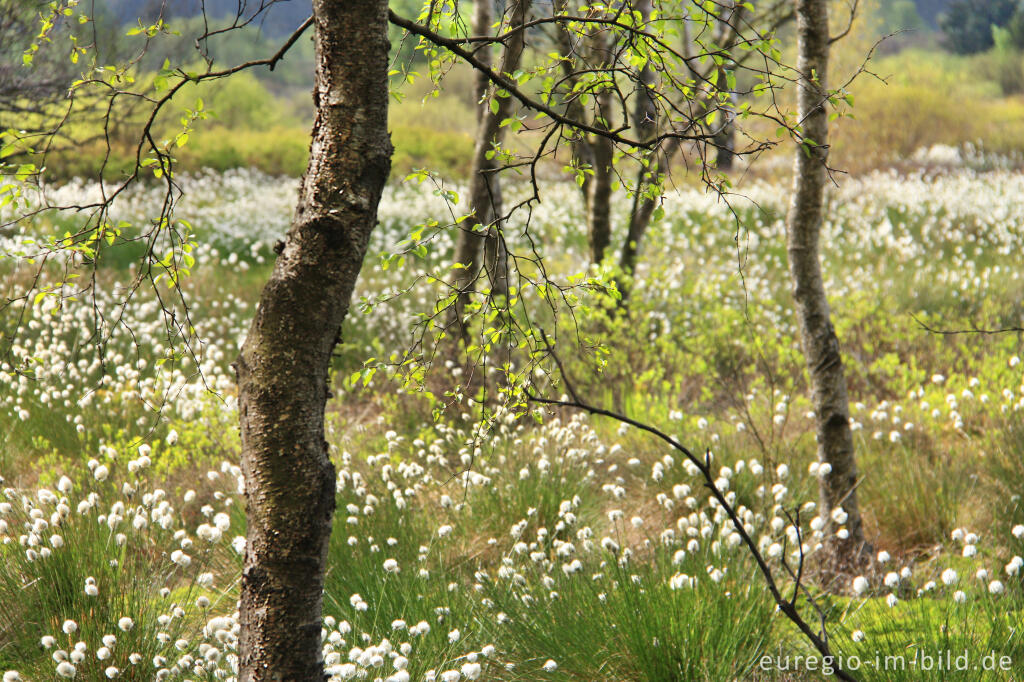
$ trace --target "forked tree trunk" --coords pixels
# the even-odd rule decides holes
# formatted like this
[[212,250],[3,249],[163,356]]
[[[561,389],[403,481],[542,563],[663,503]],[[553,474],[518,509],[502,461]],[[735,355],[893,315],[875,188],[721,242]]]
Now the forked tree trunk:
[[[825,521],[827,560],[834,571],[855,567],[863,561],[866,547],[856,491],[857,475],[845,377],[839,343],[832,324],[820,266],[819,244],[823,215],[824,190],[827,179],[828,131],[826,104],[829,39],[827,0],[797,0],[796,7],[798,37],[799,109],[803,140],[796,152],[794,193],[789,211],[787,246],[790,272],[804,355],[809,372],[816,423],[818,460],[831,466],[831,471],[820,482],[820,511]],[[831,519],[831,512],[839,506],[845,511],[848,537],[842,540],[835,535],[839,525]]]
[[[489,278],[492,295],[507,296],[508,287],[507,256],[499,235],[500,227],[497,223],[501,209],[501,192],[497,171],[503,162],[493,153],[496,146],[502,145],[507,127],[502,127],[500,123],[512,114],[512,97],[496,97],[496,88],[491,85],[482,105],[486,110],[479,116],[470,183],[469,198],[472,216],[462,224],[457,239],[455,261],[465,267],[457,271],[456,286],[460,292],[455,301],[455,316],[461,338],[466,339],[467,325],[465,308],[469,301],[469,291],[480,275],[484,265]],[[525,43],[525,30],[515,31],[506,41],[499,68],[500,73],[511,73],[518,69]],[[515,0],[510,10],[509,30],[523,25],[531,0]],[[482,259],[485,241],[489,242],[488,257]],[[492,109],[491,101],[497,102]]]
[[387,3],[383,0],[315,0],[313,4],[316,52],[315,116],[308,168],[301,183],[297,210],[235,366],[239,388],[239,410],[248,525],[240,604],[240,681],[324,681],[321,635],[321,603],[327,551],[335,503],[335,473],[324,437],[324,412],[329,390],[329,364],[377,216],[378,202],[389,173],[392,149],[387,129],[388,73]]

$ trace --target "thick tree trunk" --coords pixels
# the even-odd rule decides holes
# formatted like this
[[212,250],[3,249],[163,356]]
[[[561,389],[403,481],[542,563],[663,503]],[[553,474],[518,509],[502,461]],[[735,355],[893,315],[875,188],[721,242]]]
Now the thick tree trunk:
[[387,130],[388,72],[387,3],[382,0],[314,0],[316,55],[315,117],[308,168],[301,184],[297,210],[236,364],[248,526],[240,605],[240,681],[324,681],[320,634],[322,592],[327,551],[335,503],[335,473],[323,435],[330,360],[377,217],[377,206],[389,172],[392,148]]
[[[796,8],[799,49],[799,117],[803,140],[796,152],[794,193],[789,212],[787,245],[794,300],[799,321],[802,344],[809,373],[816,422],[819,462],[831,465],[831,471],[820,480],[820,511],[825,522],[827,556],[833,570],[855,567],[862,562],[866,547],[856,493],[857,478],[846,385],[839,343],[832,324],[819,261],[819,242],[823,216],[824,189],[827,180],[828,130],[826,103],[826,80],[829,44],[827,0],[797,0]],[[844,540],[835,536],[839,526],[830,516],[840,506],[845,512],[848,535]]]
[[[455,315],[460,335],[465,341],[467,330],[465,307],[469,301],[470,289],[480,276],[483,264],[490,281],[491,295],[507,297],[508,287],[507,253],[500,236],[501,194],[498,172],[502,161],[490,152],[503,143],[505,128],[499,124],[512,114],[512,97],[497,98],[495,88],[491,85],[483,104],[485,110],[479,118],[471,176],[469,198],[472,217],[463,223],[457,237],[455,261],[466,267],[457,271],[456,286],[460,292],[456,300]],[[500,73],[511,73],[518,69],[525,44],[526,31],[517,31],[506,41],[499,69]],[[511,6],[509,29],[523,25],[531,0],[516,0]],[[481,265],[484,242],[488,242],[487,256]],[[491,100],[497,101],[496,110],[491,108]]]

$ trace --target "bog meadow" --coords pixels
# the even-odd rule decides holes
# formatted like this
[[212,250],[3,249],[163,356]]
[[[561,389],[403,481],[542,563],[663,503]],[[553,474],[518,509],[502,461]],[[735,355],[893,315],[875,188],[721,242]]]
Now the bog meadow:
[[[1024,11],[1014,2],[637,2],[584,7],[566,3],[392,3],[388,72],[390,171],[362,246],[348,233],[323,249],[360,253],[339,315],[326,303],[268,297],[303,276],[302,212],[319,210],[318,169],[328,166],[342,214],[367,208],[309,129],[332,125],[308,94],[325,79],[331,2],[281,3],[0,2],[0,234],[0,670],[4,682],[55,680],[603,681],[1024,680],[1024,201]],[[249,372],[311,374],[300,337],[256,340],[281,308],[332,320],[310,418],[295,383],[245,385]],[[823,85],[803,68],[815,4],[832,12],[828,87],[808,110],[798,92]],[[798,239],[805,174],[824,178],[813,240]],[[304,432],[273,429],[301,421],[329,472],[327,482],[304,477]],[[806,290],[823,290],[827,349],[815,349]],[[289,535],[309,518],[324,516],[323,547],[308,551]],[[304,631],[316,654],[303,675],[285,659],[298,650],[287,630]],[[312,602],[290,621],[291,580],[312,586]],[[794,264],[811,245],[822,276],[804,281]],[[324,484],[334,508],[308,507],[310,479]],[[829,137],[827,163],[809,131],[817,114]],[[644,112],[632,77],[653,93]],[[340,265],[312,286],[350,276]],[[352,100],[319,90],[340,111]],[[345,135],[372,127],[363,117]]]

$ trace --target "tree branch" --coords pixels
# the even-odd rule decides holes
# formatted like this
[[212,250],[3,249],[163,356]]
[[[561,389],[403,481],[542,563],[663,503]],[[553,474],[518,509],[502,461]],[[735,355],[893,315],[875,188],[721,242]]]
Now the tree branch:
[[1007,333],[1019,333],[1024,332],[1024,327],[1016,326],[997,329],[983,329],[978,327],[971,321],[971,329],[942,330],[933,328],[926,324],[913,314],[909,316],[922,328],[926,331],[933,334],[942,335],[976,334],[987,335],[993,335]]
[[[820,654],[839,660],[831,653],[822,621],[822,636],[815,633],[809,624],[803,619],[795,605],[797,599],[788,600],[783,596],[774,578],[771,570],[756,544],[747,532],[738,514],[715,483],[715,477],[710,468],[710,453],[706,454],[704,459],[698,458],[687,448],[671,436],[652,426],[619,413],[592,405],[581,399],[573,390],[567,371],[551,345],[546,333],[541,328],[540,332],[548,356],[553,359],[569,395],[570,400],[558,400],[543,398],[526,388],[526,394],[529,401],[542,404],[581,409],[591,414],[606,416],[651,434],[670,445],[697,467],[705,481],[705,486],[727,514],[758,567],[777,607],[801,632]],[[845,682],[856,682],[856,678],[836,664],[834,675]],[[795,587],[799,589],[799,574],[793,574],[790,568],[783,562],[787,569],[798,583]],[[807,596],[821,615],[820,610],[808,591]]]
[[485,75],[499,88],[506,91],[527,108],[544,114],[557,123],[582,131],[602,136],[624,145],[637,148],[649,148],[657,146],[664,139],[682,139],[697,140],[704,139],[706,135],[691,135],[675,132],[668,132],[647,141],[629,138],[620,133],[624,128],[609,130],[574,119],[559,112],[552,107],[526,94],[508,77],[495,71],[485,64],[471,52],[462,47],[462,41],[445,37],[426,27],[398,15],[389,9],[389,20],[393,24],[425,39],[432,43],[449,51]]

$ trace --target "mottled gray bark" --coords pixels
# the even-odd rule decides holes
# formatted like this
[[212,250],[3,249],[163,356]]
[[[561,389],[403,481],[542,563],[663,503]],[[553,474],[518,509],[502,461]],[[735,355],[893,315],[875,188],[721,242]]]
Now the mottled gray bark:
[[[473,35],[488,35],[493,21],[492,0],[476,0],[474,8],[474,14],[472,30]],[[491,81],[483,70],[476,70],[474,84],[475,104],[477,108],[477,121],[479,122],[487,110],[485,98]],[[487,44],[474,54],[484,67],[491,67],[493,62],[491,45]]]
[[[799,110],[803,140],[796,152],[794,193],[789,211],[787,245],[791,279],[802,344],[809,375],[816,422],[818,460],[831,466],[831,471],[820,482],[820,511],[826,522],[826,553],[834,571],[854,567],[862,562],[866,546],[856,492],[857,475],[845,377],[839,342],[832,324],[820,266],[819,245],[823,216],[824,191],[827,180],[828,132],[826,89],[829,43],[827,0],[796,0],[796,11],[798,36]],[[848,516],[844,525],[849,534],[845,540],[835,536],[839,525],[831,519],[831,512],[840,506]]]
[[[456,246],[455,261],[466,267],[457,271],[456,286],[460,292],[456,302],[455,313],[460,335],[465,339],[466,331],[465,307],[469,300],[469,291],[480,275],[482,266],[487,274],[492,296],[508,296],[508,275],[507,254],[500,234],[501,190],[497,171],[503,162],[492,152],[503,143],[506,128],[499,124],[512,115],[512,97],[497,97],[497,88],[490,86],[482,105],[485,109],[479,118],[474,153],[469,194],[471,217],[460,226]],[[499,71],[507,74],[518,70],[525,44],[526,31],[517,31],[508,38],[503,49]],[[510,9],[509,29],[523,25],[529,10],[530,0],[515,0]],[[491,101],[498,103],[493,109]]]
[[248,526],[240,603],[240,681],[324,681],[320,634],[322,592],[328,544],[335,503],[335,473],[323,435],[330,361],[376,219],[379,199],[389,173],[392,148],[387,130],[388,70],[387,3],[383,0],[315,0],[313,4],[316,52],[315,116],[308,168],[301,183],[297,209],[235,366],[239,388],[240,424]]

